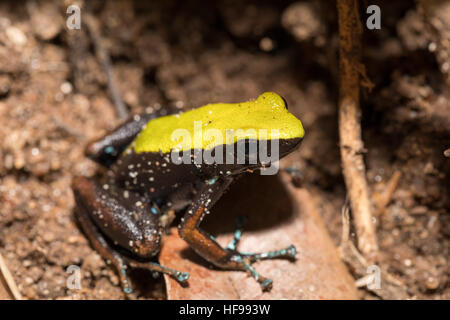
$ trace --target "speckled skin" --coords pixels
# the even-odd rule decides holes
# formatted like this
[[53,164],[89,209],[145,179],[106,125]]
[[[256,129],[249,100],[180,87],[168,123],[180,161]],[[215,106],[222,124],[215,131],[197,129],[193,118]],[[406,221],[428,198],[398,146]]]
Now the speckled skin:
[[[166,268],[154,262],[147,262],[159,252],[162,231],[165,226],[162,219],[170,212],[186,211],[178,230],[181,236],[200,256],[222,268],[247,271],[260,283],[263,289],[269,289],[272,281],[261,276],[251,267],[251,263],[262,258],[289,257],[295,256],[295,248],[291,247],[266,254],[244,255],[236,251],[235,246],[239,240],[240,235],[234,239],[235,245],[223,248],[208,234],[198,227],[203,217],[233,181],[244,172],[260,168],[261,164],[188,164],[174,164],[170,159],[170,155],[150,152],[136,153],[130,148],[123,152],[147,122],[156,116],[150,115],[140,115],[124,124],[102,138],[89,144],[86,150],[87,156],[109,168],[105,182],[101,184],[84,177],[74,178],[73,188],[77,206],[76,214],[83,229],[95,248],[118,269],[123,288],[126,293],[131,291],[126,275],[127,266],[143,267],[154,271],[167,273],[182,281],[187,281],[188,274]],[[279,140],[280,158],[294,150],[301,143],[300,139]],[[190,151],[193,156],[202,150]],[[129,254],[119,254],[124,248]]]

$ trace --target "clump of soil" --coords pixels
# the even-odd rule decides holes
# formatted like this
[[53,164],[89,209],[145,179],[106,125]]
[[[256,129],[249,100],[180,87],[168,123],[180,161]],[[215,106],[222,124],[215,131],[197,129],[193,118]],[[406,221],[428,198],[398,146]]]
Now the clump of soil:
[[[346,195],[340,165],[337,128],[337,65],[338,39],[334,2],[324,1],[311,2],[233,1],[157,1],[89,1],[90,9],[101,27],[102,43],[111,56],[113,69],[122,96],[131,113],[163,109],[183,110],[217,101],[245,101],[265,91],[276,91],[288,101],[290,110],[302,120],[307,133],[302,147],[281,164],[285,167],[295,166],[302,174],[299,184],[309,189],[320,205],[321,214],[335,243],[339,244],[341,233],[341,211]],[[97,299],[124,298],[115,273],[89,245],[73,219],[74,202],[70,184],[74,175],[93,176],[99,168],[83,156],[83,149],[88,140],[99,136],[119,123],[106,87],[107,80],[85,27],[80,30],[68,30],[65,25],[66,7],[59,1],[40,3],[28,1],[21,6],[5,1],[0,3],[0,189],[0,250],[23,296],[29,299]],[[366,152],[367,175],[371,188],[381,255],[380,264],[402,281],[412,299],[450,299],[448,256],[450,248],[449,182],[450,159],[443,154],[450,146],[450,95],[445,41],[450,31],[447,23],[429,24],[427,19],[450,21],[450,13],[447,7],[438,8],[436,3],[405,1],[392,3],[375,0],[382,10],[382,30],[364,30],[364,60],[369,78],[376,85],[372,92],[363,91],[362,122]],[[140,282],[136,297],[164,299],[164,286],[161,279]],[[72,265],[81,266],[83,290],[72,290],[67,287],[67,268]],[[380,209],[380,200],[395,173],[399,176],[398,183],[386,208]],[[368,292],[360,290],[361,298],[373,298]],[[136,271],[133,280],[148,279]],[[367,18],[362,7],[362,19]]]

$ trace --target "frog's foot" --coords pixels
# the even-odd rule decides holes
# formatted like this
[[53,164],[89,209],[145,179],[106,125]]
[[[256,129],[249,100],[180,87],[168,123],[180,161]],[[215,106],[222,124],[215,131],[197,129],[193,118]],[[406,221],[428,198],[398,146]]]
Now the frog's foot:
[[241,239],[243,219],[238,219],[238,227],[230,244],[225,248],[221,247],[219,243],[210,235],[204,231],[198,228],[198,224],[204,214],[204,207],[200,206],[196,211],[187,212],[179,228],[180,235],[191,247],[195,251],[204,258],[222,269],[245,271],[259,283],[263,291],[271,290],[272,284],[272,280],[261,275],[253,268],[252,263],[264,259],[287,258],[294,258],[296,253],[295,247],[292,245],[284,249],[273,251],[258,253],[245,253],[237,251],[236,247]]
[[284,249],[265,252],[259,253],[251,253],[237,252],[236,249],[242,236],[242,229],[247,219],[243,216],[239,216],[236,220],[237,227],[234,233],[233,239],[230,242],[226,248],[226,250],[232,252],[236,252],[230,259],[242,264],[246,270],[261,286],[263,290],[268,290],[271,288],[273,281],[260,275],[251,265],[253,263],[264,259],[287,258],[295,258],[296,250],[294,246],[292,245]]
[[153,275],[156,276],[160,273],[168,274],[169,275],[176,279],[178,282],[182,283],[186,282],[189,278],[189,273],[185,272],[181,272],[171,268],[163,266],[157,263],[151,262],[146,262],[130,261],[130,266],[134,268],[139,268],[146,269],[153,272]]

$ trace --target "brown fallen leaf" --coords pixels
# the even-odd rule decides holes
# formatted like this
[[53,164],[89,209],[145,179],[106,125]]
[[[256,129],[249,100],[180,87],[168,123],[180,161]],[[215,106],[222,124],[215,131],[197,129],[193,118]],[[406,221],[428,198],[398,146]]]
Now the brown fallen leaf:
[[191,275],[186,286],[182,286],[172,278],[165,276],[168,299],[356,299],[357,295],[353,279],[340,259],[323,223],[312,198],[307,190],[293,188],[288,175],[272,176],[262,176],[253,173],[237,181],[216,205],[200,226],[215,236],[221,245],[225,245],[231,240],[237,216],[245,215],[247,220],[238,250],[249,252],[258,252],[283,248],[293,244],[297,247],[296,261],[282,260],[267,260],[258,262],[253,265],[259,273],[274,280],[272,291],[263,293],[258,284],[244,272],[220,270],[196,255],[178,235],[177,228],[173,228],[171,233],[165,240],[160,256],[160,263]]

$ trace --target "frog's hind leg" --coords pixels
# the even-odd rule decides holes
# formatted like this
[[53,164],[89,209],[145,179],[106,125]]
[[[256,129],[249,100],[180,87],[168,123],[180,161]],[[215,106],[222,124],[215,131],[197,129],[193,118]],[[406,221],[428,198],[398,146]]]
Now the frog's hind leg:
[[119,278],[123,291],[127,294],[132,292],[127,275],[127,271],[128,263],[127,259],[125,258],[110,246],[104,237],[99,231],[98,229],[91,220],[85,210],[81,208],[76,208],[75,212],[78,221],[85,234],[89,240],[94,249],[104,258],[107,264],[112,264],[118,272]]
[[[123,289],[127,293],[131,292],[127,275],[127,266],[147,269],[153,272],[159,272],[169,274],[181,282],[187,280],[188,274],[162,266],[157,263],[136,261],[132,258],[119,253],[117,247],[124,248],[145,260],[152,258],[158,253],[160,244],[159,213],[155,207],[151,206],[145,199],[130,191],[126,191],[107,185],[101,187],[93,181],[83,177],[76,177],[73,182],[73,188],[77,205],[76,215],[80,224],[93,246],[103,257],[107,262],[112,263],[118,272]],[[114,241],[113,245],[110,240]]]
[[261,253],[242,253],[237,251],[236,247],[241,237],[243,221],[239,221],[237,230],[235,231],[233,239],[225,249],[210,235],[206,232],[200,229],[199,226],[205,215],[213,205],[220,197],[229,185],[232,179],[225,179],[219,180],[212,185],[205,185],[204,189],[200,191],[197,197],[193,203],[188,209],[179,227],[180,236],[189,244],[191,248],[208,261],[221,268],[225,269],[246,271],[258,282],[263,290],[269,290],[272,285],[272,280],[261,275],[253,268],[251,264],[259,260],[265,259],[284,258],[294,258],[296,253],[295,247],[291,245],[287,248],[280,250]]

